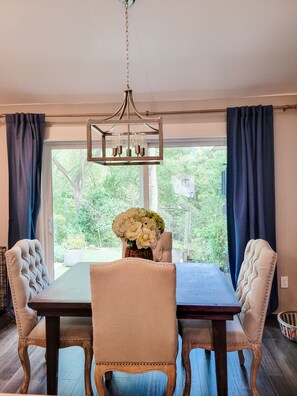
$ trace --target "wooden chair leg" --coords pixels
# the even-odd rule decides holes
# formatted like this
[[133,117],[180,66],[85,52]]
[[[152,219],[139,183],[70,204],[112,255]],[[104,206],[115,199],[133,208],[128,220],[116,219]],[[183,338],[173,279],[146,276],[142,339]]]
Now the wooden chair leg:
[[84,380],[85,390],[86,396],[92,396],[93,394],[91,382],[91,369],[93,354],[92,343],[91,341],[89,342],[85,342],[83,345],[84,352],[85,356],[84,369]]
[[105,371],[105,366],[96,365],[95,368],[95,382],[97,390],[99,396],[104,396],[105,394],[105,387],[104,374],[106,370]]
[[238,350],[238,355],[239,361],[241,366],[243,366],[245,362],[245,358],[243,352],[243,350]]
[[105,381],[111,381],[112,380],[113,372],[111,371],[109,371],[105,373]]
[[166,368],[167,381],[166,392],[166,396],[172,396],[174,392],[176,384],[176,367],[175,365],[171,365]]
[[20,389],[20,393],[22,394],[26,394],[28,390],[30,379],[30,362],[28,354],[28,346],[24,340],[19,340],[18,347],[18,351],[19,357],[23,370],[24,375],[23,382]]
[[188,396],[190,395],[191,381],[191,371],[190,356],[191,348],[189,344],[185,343],[183,343],[182,348],[182,359],[183,365],[185,369],[186,376],[185,385],[184,389],[183,396]]
[[253,354],[252,364],[251,368],[250,377],[251,389],[253,396],[260,396],[257,386],[256,382],[258,370],[261,362],[262,356],[261,344],[256,346],[254,346],[252,350]]

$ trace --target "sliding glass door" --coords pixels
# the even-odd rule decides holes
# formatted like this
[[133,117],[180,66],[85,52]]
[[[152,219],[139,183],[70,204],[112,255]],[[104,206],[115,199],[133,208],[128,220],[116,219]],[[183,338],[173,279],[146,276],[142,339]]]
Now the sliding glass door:
[[44,217],[46,224],[50,224],[49,231],[53,238],[46,238],[48,242],[46,248],[52,255],[54,263],[53,271],[56,277],[78,261],[89,261],[98,262],[114,260],[121,257],[121,242],[112,231],[112,221],[117,214],[131,207],[147,207],[158,212],[164,218],[167,231],[173,232],[173,261],[217,262],[225,270],[227,261],[226,223],[224,185],[224,170],[226,162],[226,148],[222,142],[201,146],[201,141],[195,140],[186,146],[181,142],[172,142],[165,147],[163,164],[158,166],[120,166],[108,167],[86,161],[86,149],[70,143],[65,146],[52,145],[47,147],[49,155],[45,156],[51,171],[44,186],[44,196],[51,201],[46,207]]

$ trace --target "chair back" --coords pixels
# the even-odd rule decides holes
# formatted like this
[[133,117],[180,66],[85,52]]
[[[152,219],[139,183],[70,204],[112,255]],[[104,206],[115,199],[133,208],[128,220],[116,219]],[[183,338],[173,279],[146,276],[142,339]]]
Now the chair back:
[[277,255],[270,246],[267,241],[260,239],[249,241],[246,247],[244,255],[244,260],[241,267],[238,279],[236,293],[242,307],[239,317],[243,328],[251,341],[257,343],[261,342],[264,326],[270,294],[276,263]]
[[37,323],[38,319],[36,312],[28,306],[28,302],[31,298],[39,293],[48,286],[50,282],[46,265],[45,266],[44,255],[40,242],[37,240],[24,239],[19,241],[9,250],[6,253],[7,272],[10,285],[14,309],[18,331],[20,338],[26,338]]
[[90,270],[94,355],[96,364],[110,363],[121,364],[126,363],[130,364],[175,363],[177,352],[176,297],[176,272],[175,265],[170,263],[157,263],[153,261],[136,258],[126,258],[111,262],[91,265]]
[[[153,258],[155,262],[164,262],[171,263],[172,261],[172,233],[170,232],[165,232],[163,233],[162,233],[159,239],[156,243],[152,248],[153,254]],[[123,242],[122,245],[122,257],[126,256],[125,255],[125,250],[127,246],[127,242]]]

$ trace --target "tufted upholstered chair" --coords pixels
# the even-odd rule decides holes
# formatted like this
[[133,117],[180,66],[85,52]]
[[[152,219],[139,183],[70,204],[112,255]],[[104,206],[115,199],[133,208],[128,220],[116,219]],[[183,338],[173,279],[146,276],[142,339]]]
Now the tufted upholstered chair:
[[[241,267],[238,279],[236,294],[241,304],[241,312],[234,317],[233,321],[227,321],[226,325],[227,337],[227,352],[238,351],[240,364],[244,364],[243,350],[248,349],[252,350],[253,356],[250,377],[251,390],[253,395],[259,395],[256,383],[257,372],[262,359],[261,345],[262,337],[271,288],[274,273],[275,269],[277,256],[265,240],[259,239],[249,241],[245,249],[244,260]],[[184,395],[189,395],[190,391],[191,381],[190,350],[197,348],[202,348],[208,350],[213,350],[212,333],[212,329],[211,322],[207,320],[179,320],[179,331],[182,338],[182,358],[186,371],[186,382],[184,391]]]
[[[170,232],[164,232],[161,236],[160,238],[152,248],[154,261],[159,262],[167,262],[171,263],[172,261],[172,233]],[[122,257],[124,257],[125,251],[127,244],[123,241],[122,248]]]
[[[46,344],[45,327],[45,318],[38,318],[36,312],[28,306],[28,301],[50,285],[47,268],[45,264],[43,251],[39,241],[23,239],[17,242],[11,249],[6,252],[6,259],[8,276],[11,289],[14,309],[19,337],[18,348],[18,352],[24,373],[24,378],[20,389],[20,393],[27,393],[30,379],[30,363],[28,353],[28,346],[33,345],[45,348]],[[61,318],[60,337],[60,348],[75,346],[79,346],[83,348],[85,353],[85,391],[87,396],[92,395],[90,375],[92,359],[92,327],[91,318],[73,318],[67,317]]]
[[172,395],[175,387],[176,373],[177,341],[176,306],[176,274],[175,265],[170,263],[157,263],[153,261],[136,258],[125,258],[111,262],[91,265],[90,270],[91,292],[93,323],[93,344],[95,363],[95,383],[100,396],[104,395],[104,384],[103,377],[105,373],[116,371],[131,373],[141,373],[151,371],[163,371],[168,377],[166,392],[167,396]]

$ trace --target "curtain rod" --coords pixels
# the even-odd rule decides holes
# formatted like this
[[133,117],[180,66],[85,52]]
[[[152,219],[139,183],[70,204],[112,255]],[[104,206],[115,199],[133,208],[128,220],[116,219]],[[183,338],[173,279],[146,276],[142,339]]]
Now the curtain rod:
[[[188,110],[166,111],[153,111],[139,112],[141,114],[148,117],[154,115],[154,116],[171,115],[177,115],[198,114],[221,113],[227,112],[227,108],[220,108],[216,109],[214,108],[212,109],[204,109]],[[77,114],[56,114],[46,115],[46,119],[51,118],[71,118],[94,117],[107,117],[112,113],[79,113]],[[292,105],[281,105],[273,106],[273,110],[283,110],[284,112],[287,110],[297,110],[297,104]],[[0,114],[0,118],[5,118],[6,114]]]

